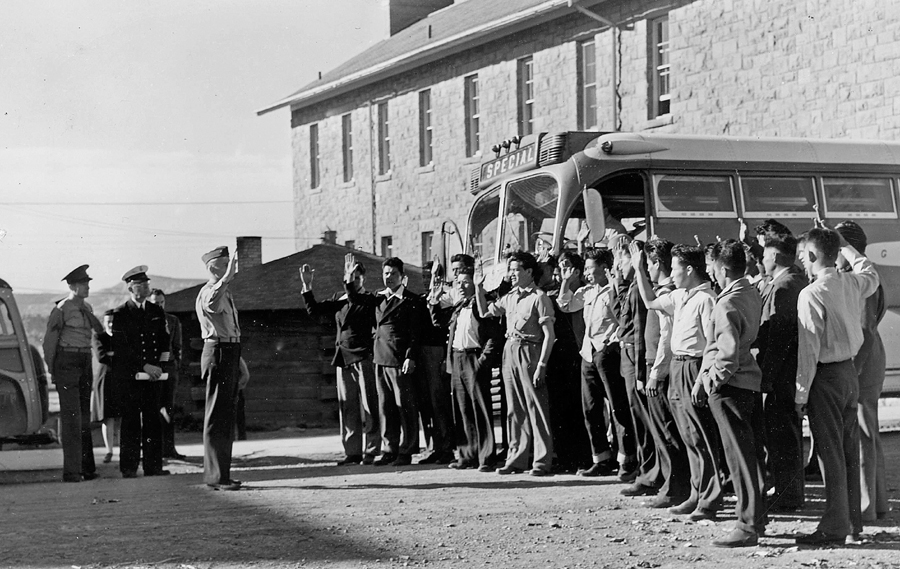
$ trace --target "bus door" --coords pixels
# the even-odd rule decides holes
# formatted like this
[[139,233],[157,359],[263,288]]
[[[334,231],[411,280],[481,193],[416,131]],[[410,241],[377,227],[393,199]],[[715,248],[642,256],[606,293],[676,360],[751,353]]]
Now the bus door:
[[0,281],[0,440],[35,433],[40,429],[42,422],[41,398],[34,368],[23,325],[11,290],[5,282]]

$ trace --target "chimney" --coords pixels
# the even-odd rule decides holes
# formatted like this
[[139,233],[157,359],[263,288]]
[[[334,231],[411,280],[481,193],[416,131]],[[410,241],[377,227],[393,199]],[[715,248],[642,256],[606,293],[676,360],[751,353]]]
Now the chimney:
[[261,242],[261,237],[253,236],[241,236],[236,239],[238,258],[238,266],[239,270],[243,270],[262,265]]
[[323,234],[322,239],[322,243],[327,244],[336,245],[337,239],[337,231],[333,230],[326,230]]
[[389,23],[390,35],[392,36],[423,19],[433,12],[452,5],[454,0],[389,0]]

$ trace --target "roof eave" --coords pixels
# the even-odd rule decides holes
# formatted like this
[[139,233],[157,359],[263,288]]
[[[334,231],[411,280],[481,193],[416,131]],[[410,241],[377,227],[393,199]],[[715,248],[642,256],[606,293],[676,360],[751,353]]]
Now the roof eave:
[[528,28],[536,26],[559,17],[565,13],[573,12],[569,0],[549,0],[536,7],[490,22],[401,55],[376,65],[310,90],[292,95],[256,112],[260,116],[290,105],[293,110],[306,107],[400,73],[475,47]]

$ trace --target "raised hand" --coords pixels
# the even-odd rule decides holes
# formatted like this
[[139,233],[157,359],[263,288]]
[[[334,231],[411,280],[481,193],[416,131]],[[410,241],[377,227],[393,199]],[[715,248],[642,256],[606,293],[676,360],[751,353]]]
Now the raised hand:
[[344,281],[348,283],[354,281],[354,274],[358,266],[358,262],[354,254],[350,253],[345,254],[344,271]]
[[813,204],[813,208],[815,212],[814,226],[820,228],[826,228],[825,220],[821,217],[819,211],[818,204]]
[[703,247],[703,245],[698,235],[694,234],[696,235],[693,236],[697,247]]
[[633,259],[633,263],[635,266],[639,265],[643,254],[643,249],[637,241],[633,241],[629,244],[628,248]]
[[236,249],[233,254],[229,259],[225,275],[224,274],[223,279],[226,283],[233,279],[235,275],[238,271],[238,252]]
[[743,218],[738,217],[739,225],[739,240],[742,242],[746,242],[748,231],[748,226]]
[[579,276],[579,272],[577,268],[571,265],[567,265],[561,268],[560,274],[562,278],[564,283],[569,283],[575,279]]
[[300,276],[301,281],[304,289],[311,289],[314,277],[314,270],[307,264],[303,264],[299,270]]
[[482,258],[478,255],[475,260],[474,275],[474,282],[476,286],[483,286],[485,280],[485,276]]

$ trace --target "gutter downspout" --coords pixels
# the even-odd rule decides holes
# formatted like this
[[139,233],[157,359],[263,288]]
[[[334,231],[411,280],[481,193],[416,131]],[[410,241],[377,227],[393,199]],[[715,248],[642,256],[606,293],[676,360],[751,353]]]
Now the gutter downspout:
[[569,6],[588,17],[597,21],[609,27],[612,35],[613,44],[612,49],[612,95],[613,99],[612,112],[612,123],[614,131],[621,131],[621,98],[619,92],[619,82],[620,78],[619,67],[619,51],[621,47],[621,33],[618,24],[578,4],[578,0],[568,0]]

